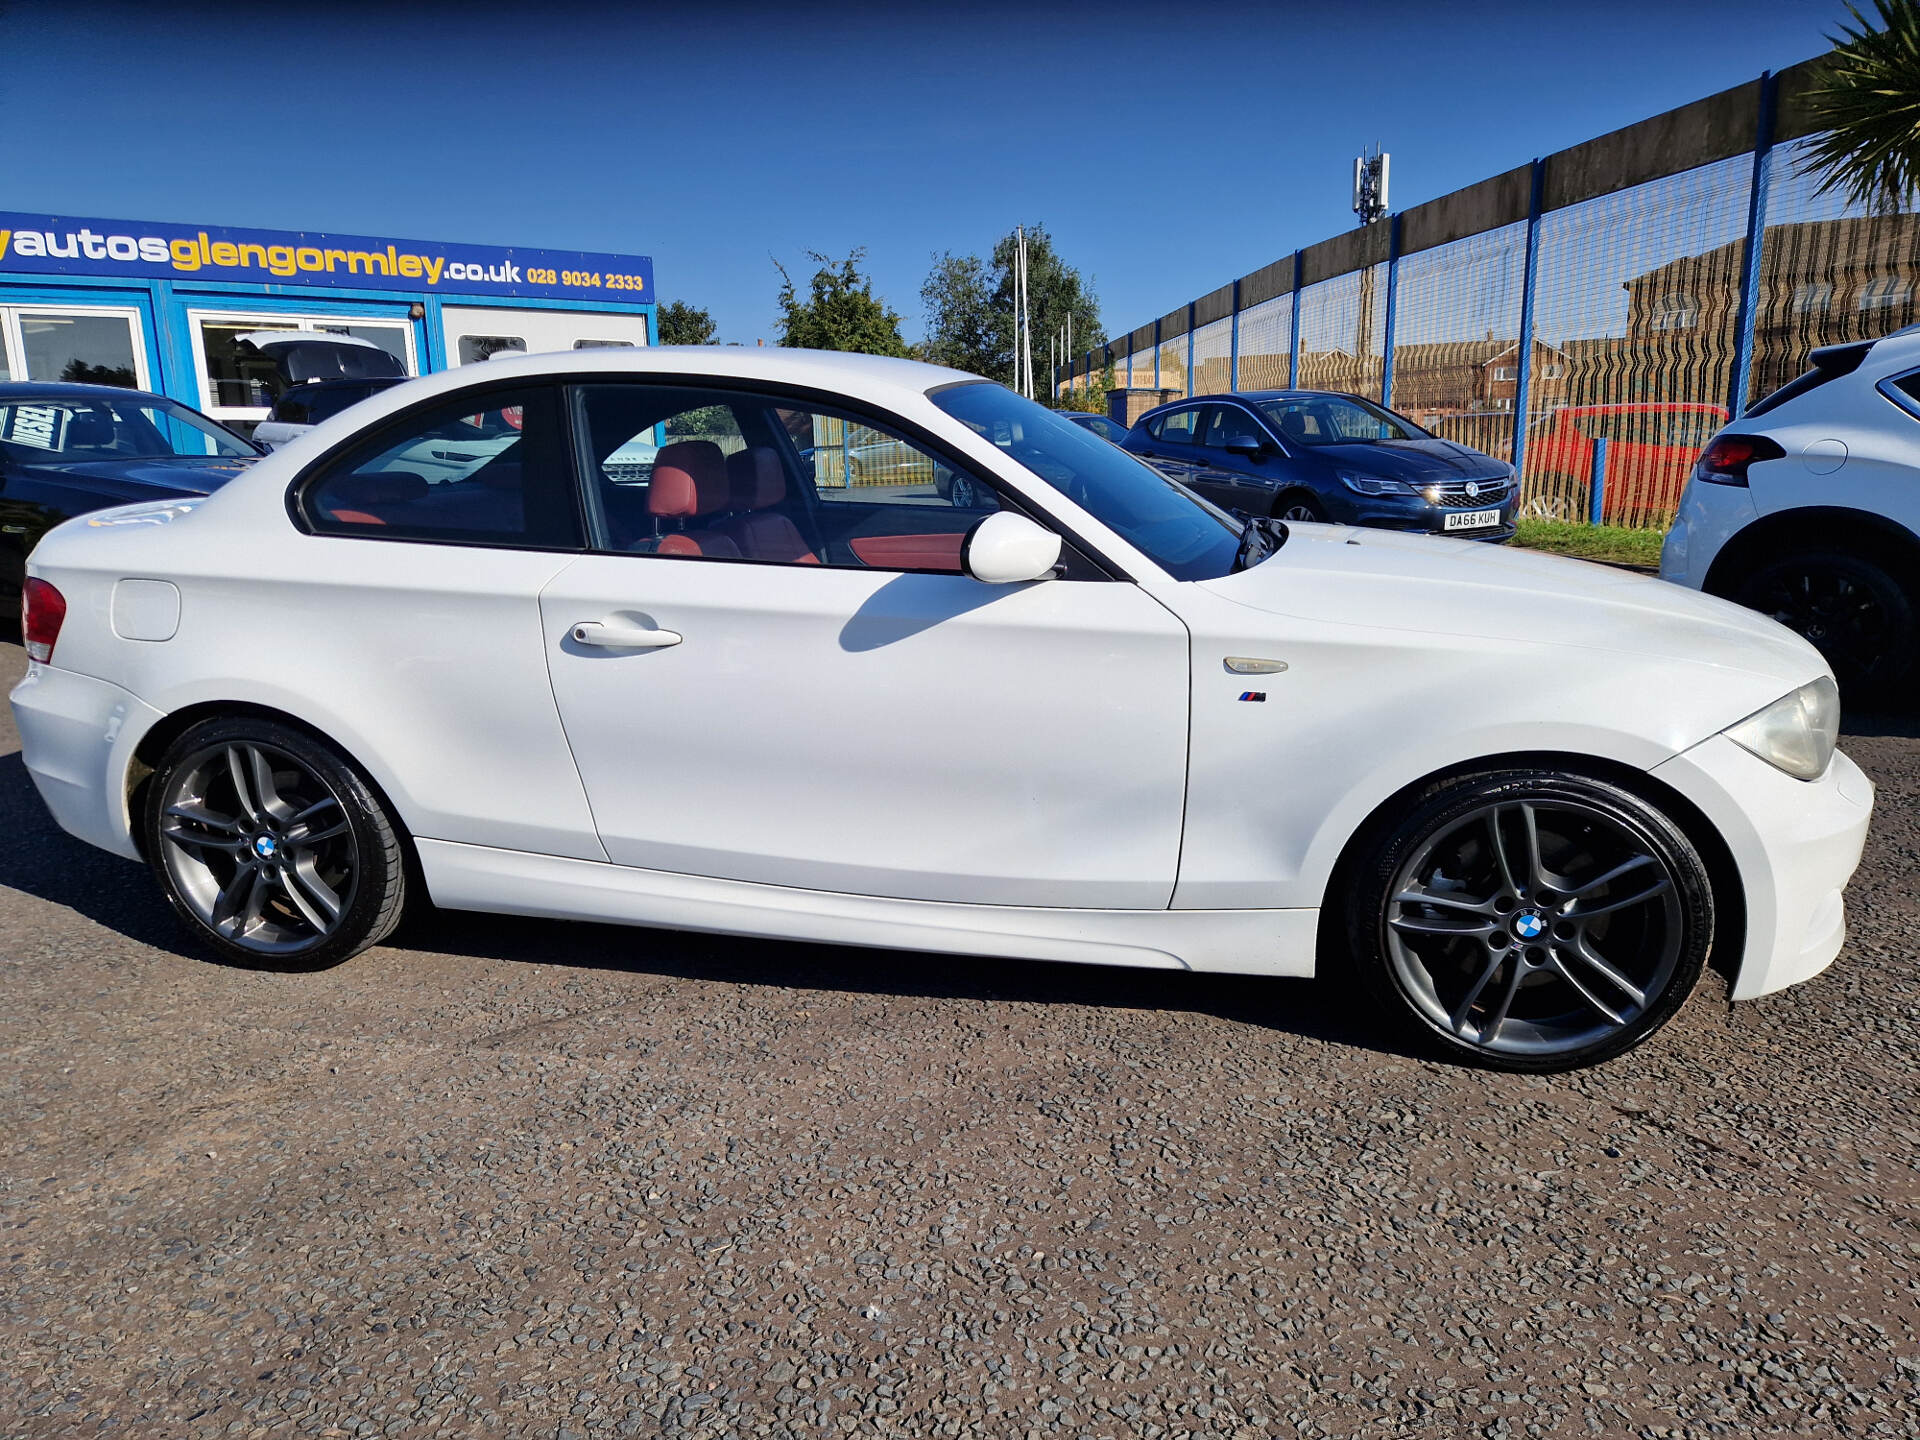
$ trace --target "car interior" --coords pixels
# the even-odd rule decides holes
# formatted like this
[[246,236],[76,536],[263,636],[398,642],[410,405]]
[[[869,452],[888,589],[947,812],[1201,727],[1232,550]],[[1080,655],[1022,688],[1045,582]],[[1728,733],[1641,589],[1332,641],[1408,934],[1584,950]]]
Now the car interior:
[[[568,395],[583,429],[589,498],[607,549],[660,556],[960,573],[964,535],[999,502],[983,482],[976,482],[977,503],[957,507],[935,482],[952,468],[897,438],[854,420],[767,397],[649,385],[603,384],[575,387]],[[349,461],[350,469],[324,476],[306,491],[306,509],[325,529],[386,532],[389,536],[566,545],[577,532],[563,485],[525,485],[529,473],[567,474],[560,438],[558,391],[542,389],[501,397],[527,401],[474,415],[448,416]],[[881,450],[917,460],[868,476],[859,458]],[[636,481],[633,464],[614,460],[658,445],[645,481]]]

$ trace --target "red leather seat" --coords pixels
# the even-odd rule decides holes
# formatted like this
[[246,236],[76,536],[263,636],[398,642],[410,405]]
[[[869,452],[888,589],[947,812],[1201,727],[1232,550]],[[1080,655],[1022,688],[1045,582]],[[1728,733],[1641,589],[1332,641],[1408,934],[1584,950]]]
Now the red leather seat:
[[656,457],[649,486],[648,512],[659,521],[678,521],[683,528],[660,538],[657,548],[659,554],[740,559],[741,552],[732,539],[713,529],[685,529],[686,522],[725,511],[730,499],[727,468],[718,445],[710,441],[679,441],[661,448]]
[[812,553],[799,529],[787,515],[771,511],[786,498],[786,478],[778,454],[770,447],[753,447],[726,457],[731,517],[718,528],[747,559],[784,563],[819,564],[818,557]]

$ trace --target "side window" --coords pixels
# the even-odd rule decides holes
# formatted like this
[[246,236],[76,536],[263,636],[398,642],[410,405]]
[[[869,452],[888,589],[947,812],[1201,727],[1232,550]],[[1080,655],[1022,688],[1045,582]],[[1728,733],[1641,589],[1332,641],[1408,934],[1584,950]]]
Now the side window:
[[581,386],[572,392],[590,478],[595,477],[593,513],[597,548],[664,557],[850,568],[958,573],[965,533],[999,505],[994,492],[973,475],[905,437],[871,422],[773,394],[632,383]]
[[296,387],[283,394],[273,407],[271,418],[282,423],[297,424],[314,424],[312,403],[316,393],[304,387]]
[[1212,448],[1224,449],[1230,441],[1246,438],[1263,439],[1261,427],[1245,412],[1232,405],[1220,405],[1209,408],[1202,444]]
[[314,530],[327,534],[543,548],[570,548],[581,542],[559,392],[551,386],[525,386],[460,397],[401,417],[336,458],[302,487],[301,508]]
[[1167,414],[1159,423],[1157,437],[1163,444],[1193,444],[1196,438],[1197,421],[1199,413],[1198,409],[1184,409]]

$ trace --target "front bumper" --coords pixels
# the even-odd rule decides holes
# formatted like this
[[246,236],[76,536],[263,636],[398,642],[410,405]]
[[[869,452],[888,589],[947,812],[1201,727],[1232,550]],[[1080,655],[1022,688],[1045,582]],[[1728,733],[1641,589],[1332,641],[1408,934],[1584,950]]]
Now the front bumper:
[[[1345,495],[1345,513],[1334,517],[1342,522],[1358,526],[1416,533],[1438,534],[1453,538],[1499,542],[1511,539],[1515,532],[1516,499],[1512,498],[1482,507],[1443,507],[1419,499],[1363,496]],[[1447,516],[1474,512],[1475,508],[1498,509],[1499,523],[1484,528],[1465,530],[1446,530],[1445,525]]]
[[83,841],[130,859],[140,859],[132,834],[126,780],[138,741],[163,715],[128,692],[106,682],[50,666],[33,664],[9,696],[22,744],[23,760],[37,790],[60,827]]
[[1718,734],[1655,768],[1651,773],[1696,804],[1728,844],[1742,884],[1746,914],[1745,943],[1735,972],[1732,999],[1748,999],[1810,979],[1833,961],[1846,937],[1843,890],[1860,860],[1872,812],[1874,785],[1844,753],[1836,753],[1825,775],[1814,782],[1797,781]]

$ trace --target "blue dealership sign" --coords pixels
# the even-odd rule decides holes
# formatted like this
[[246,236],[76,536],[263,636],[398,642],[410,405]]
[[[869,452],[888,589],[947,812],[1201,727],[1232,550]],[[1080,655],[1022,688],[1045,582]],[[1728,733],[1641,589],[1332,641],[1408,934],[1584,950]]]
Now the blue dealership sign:
[[308,232],[289,232],[0,212],[0,272],[42,275],[215,280],[226,282],[546,299],[585,299],[653,303],[653,273],[651,257],[402,240]]

